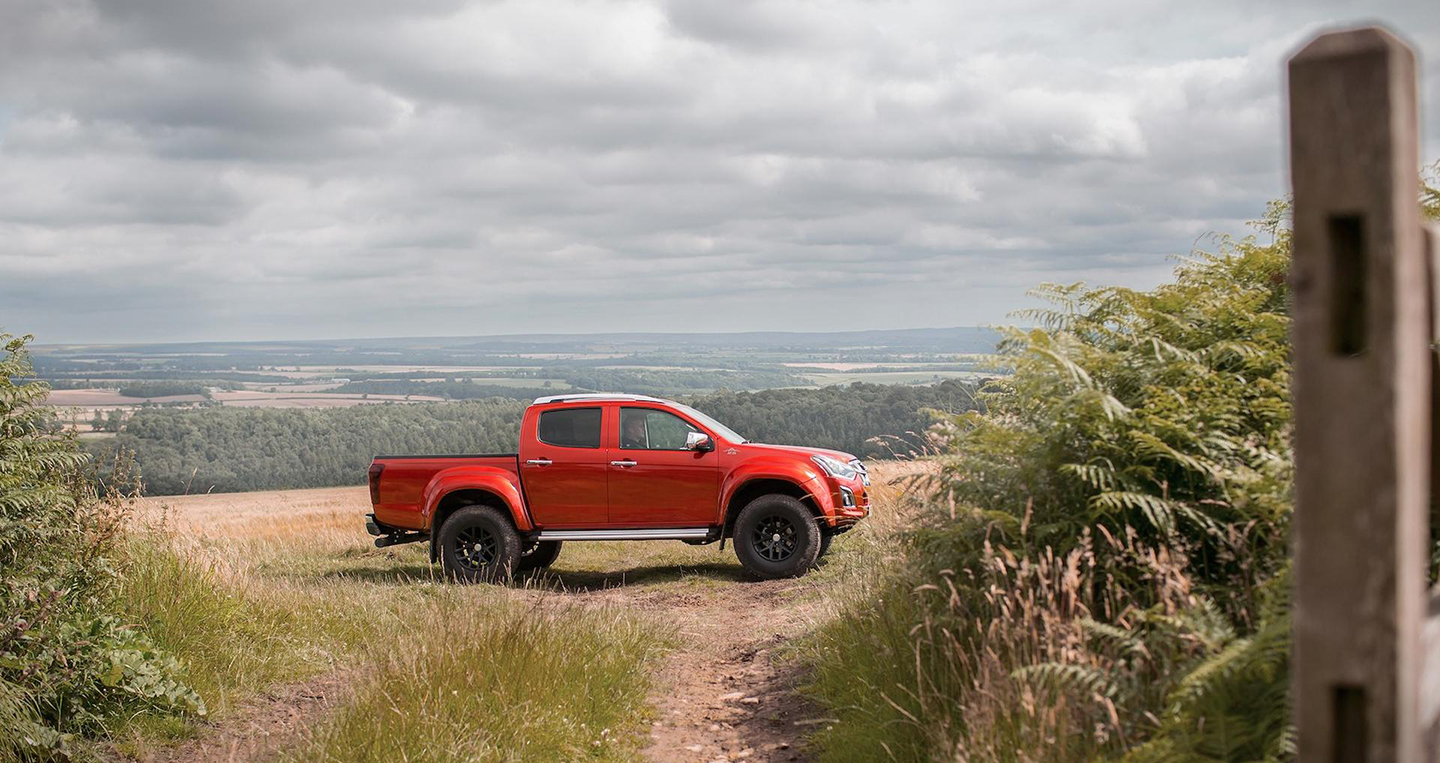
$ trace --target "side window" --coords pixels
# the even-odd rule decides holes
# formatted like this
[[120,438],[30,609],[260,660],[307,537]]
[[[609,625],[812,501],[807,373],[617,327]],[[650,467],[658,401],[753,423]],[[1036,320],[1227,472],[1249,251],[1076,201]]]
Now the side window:
[[538,423],[538,439],[544,443],[562,447],[599,448],[601,440],[601,431],[602,409],[598,408],[573,408],[552,410],[541,413]]
[[620,448],[625,449],[670,450],[683,450],[688,433],[700,431],[677,416],[661,410],[638,408],[622,408],[620,419]]

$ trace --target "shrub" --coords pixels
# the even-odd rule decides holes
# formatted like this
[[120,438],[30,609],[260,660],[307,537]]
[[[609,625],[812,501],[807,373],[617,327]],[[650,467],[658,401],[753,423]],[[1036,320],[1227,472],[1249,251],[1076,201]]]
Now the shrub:
[[24,348],[29,338],[0,334],[5,353],[0,358],[0,759],[40,759],[70,755],[78,736],[101,732],[117,717],[143,711],[179,714],[204,712],[199,696],[174,678],[178,665],[124,619],[117,598],[119,581],[117,553],[127,507],[122,497],[96,495],[82,471],[85,459],[73,438],[57,433],[52,412],[41,405],[49,388],[37,382],[17,383],[32,371]]
[[908,567],[821,632],[807,648],[816,670],[813,690],[842,720],[819,738],[829,760],[1065,761],[1095,759],[1265,760],[1292,755],[1284,698],[1287,684],[1286,543],[1292,473],[1285,271],[1291,242],[1283,224],[1286,207],[1277,203],[1249,239],[1220,239],[1218,253],[1199,255],[1177,267],[1175,280],[1152,291],[1048,285],[1037,292],[1055,306],[1028,314],[1038,328],[1006,331],[1001,350],[1014,373],[990,383],[979,396],[984,412],[958,415],[940,429],[950,453],[916,488],[932,497],[928,521],[907,537]]

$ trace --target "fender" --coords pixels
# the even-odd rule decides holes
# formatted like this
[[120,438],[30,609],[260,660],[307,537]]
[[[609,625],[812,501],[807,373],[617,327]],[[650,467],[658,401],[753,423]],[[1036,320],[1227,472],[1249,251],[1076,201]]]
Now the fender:
[[725,521],[725,514],[735,493],[747,483],[757,479],[771,479],[789,482],[802,489],[811,499],[824,516],[829,517],[834,514],[834,505],[818,467],[790,458],[748,460],[727,473],[721,485],[721,522]]
[[446,495],[457,490],[477,489],[489,492],[499,497],[504,503],[517,529],[522,533],[531,531],[533,527],[520,492],[515,474],[505,469],[485,466],[463,466],[443,470],[435,474],[423,492],[423,514],[426,528],[435,530],[432,520],[440,502]]

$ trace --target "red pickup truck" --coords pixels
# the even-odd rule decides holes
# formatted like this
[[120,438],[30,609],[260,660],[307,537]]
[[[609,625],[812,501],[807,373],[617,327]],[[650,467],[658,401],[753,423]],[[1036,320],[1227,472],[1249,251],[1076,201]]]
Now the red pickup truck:
[[366,523],[378,546],[429,540],[432,559],[459,581],[501,580],[513,572],[543,568],[555,561],[565,540],[678,540],[697,545],[732,539],[741,565],[761,579],[802,575],[828,548],[831,540],[869,514],[868,473],[858,458],[833,450],[753,444],[714,419],[686,405],[651,397],[615,394],[573,394],[538,398],[523,414],[518,454],[459,456],[377,456],[368,471],[373,512]]

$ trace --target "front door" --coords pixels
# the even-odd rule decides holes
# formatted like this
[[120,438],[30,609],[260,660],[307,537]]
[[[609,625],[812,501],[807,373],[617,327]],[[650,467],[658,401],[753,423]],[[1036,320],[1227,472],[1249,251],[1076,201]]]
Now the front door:
[[541,527],[551,529],[559,527],[578,528],[602,527],[606,525],[608,500],[607,485],[609,473],[608,450],[602,446],[603,406],[582,408],[560,408],[540,412],[535,433],[522,434],[536,446],[527,449],[520,465],[527,504],[534,522]]
[[717,451],[702,452],[684,449],[687,434],[701,429],[673,413],[655,408],[622,406],[618,408],[619,414],[608,426],[615,427],[618,438],[612,441],[609,481],[609,519],[612,527],[698,527],[714,524],[718,513],[720,478]]

